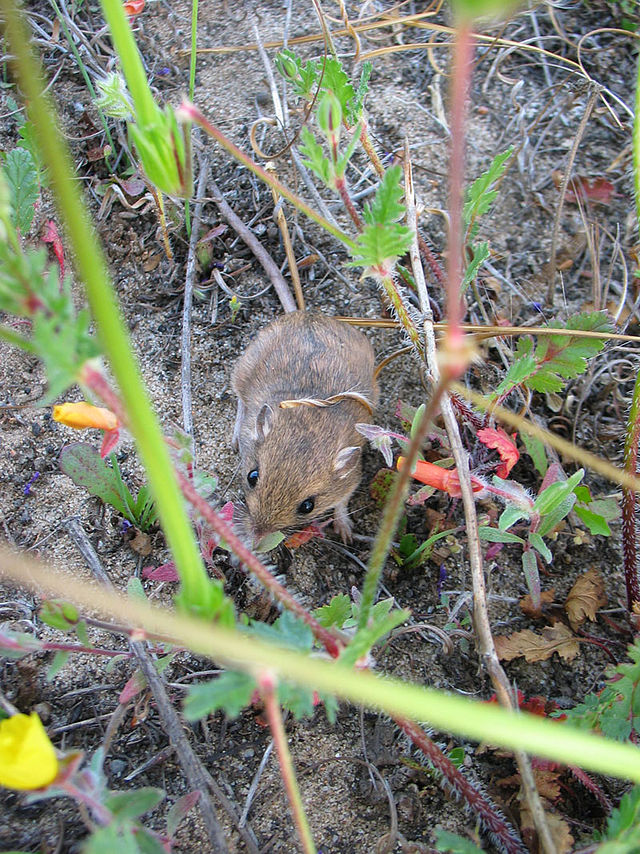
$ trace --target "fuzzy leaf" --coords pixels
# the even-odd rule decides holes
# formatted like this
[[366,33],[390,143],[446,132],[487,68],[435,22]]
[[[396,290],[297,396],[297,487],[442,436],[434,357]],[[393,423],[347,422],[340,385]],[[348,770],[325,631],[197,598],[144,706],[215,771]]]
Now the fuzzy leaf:
[[[322,78],[321,89],[324,92],[329,91],[333,93],[340,103],[343,113],[347,113],[347,105],[355,97],[355,91],[346,73],[343,69],[339,59],[332,57],[327,57],[324,69],[324,74]],[[320,71],[323,63],[319,62]]]
[[526,544],[524,540],[518,536],[505,530],[500,530],[496,528],[485,526],[481,526],[478,530],[479,538],[484,541],[504,543],[517,543],[522,545]]
[[476,278],[481,267],[489,257],[489,241],[485,241],[475,245],[471,248],[473,253],[472,258],[468,263],[461,284],[461,290],[463,293]]
[[267,642],[298,651],[307,652],[311,650],[313,643],[313,637],[311,629],[300,619],[292,615],[290,611],[285,611],[271,626],[261,622],[252,622],[250,629],[251,634]]
[[436,828],[435,832],[436,836],[436,850],[440,852],[450,852],[450,854],[482,854],[482,849],[477,846],[469,840],[465,838],[444,830],[440,828]]
[[534,610],[539,610],[541,606],[541,587],[537,561],[534,550],[532,549],[524,549],[522,555],[522,565],[526,583]]
[[354,261],[348,262],[348,266],[381,267],[391,264],[408,250],[412,239],[412,231],[399,223],[385,225],[379,224],[368,224],[357,238],[357,247],[353,251]]

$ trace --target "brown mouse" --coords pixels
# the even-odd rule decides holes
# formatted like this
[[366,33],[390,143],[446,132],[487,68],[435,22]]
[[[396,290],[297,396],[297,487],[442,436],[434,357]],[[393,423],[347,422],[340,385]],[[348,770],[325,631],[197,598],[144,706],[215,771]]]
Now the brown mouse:
[[297,311],[280,317],[262,329],[236,364],[232,376],[232,386],[239,399],[233,438],[234,449],[239,450],[247,511],[246,529],[255,544],[268,533],[290,528],[300,528],[334,509],[334,526],[345,541],[351,536],[351,524],[347,514],[347,504],[361,477],[361,454],[365,439],[354,429],[357,422],[370,422],[378,395],[374,372],[374,352],[367,338],[355,328],[320,313]]

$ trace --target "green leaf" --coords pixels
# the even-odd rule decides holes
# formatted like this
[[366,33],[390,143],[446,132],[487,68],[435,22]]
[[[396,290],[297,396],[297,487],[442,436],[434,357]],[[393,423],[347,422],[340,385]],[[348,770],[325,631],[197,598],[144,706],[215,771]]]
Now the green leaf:
[[351,600],[347,594],[336,594],[327,605],[322,606],[314,611],[314,616],[322,626],[328,628],[334,626],[341,628],[346,620],[351,614]]
[[57,651],[47,671],[46,678],[46,682],[51,682],[60,671],[67,663],[70,653],[65,651]]
[[467,198],[463,210],[464,223],[468,227],[472,220],[486,213],[497,196],[497,191],[491,188],[502,176],[506,167],[506,162],[513,152],[514,148],[512,146],[504,152],[495,156],[489,168],[475,180],[467,192]]
[[586,507],[580,506],[573,507],[575,513],[587,527],[589,531],[592,535],[611,536],[611,530],[605,519],[599,514],[594,512]]
[[117,474],[106,463],[95,448],[87,443],[73,443],[64,447],[60,453],[59,464],[60,468],[78,486],[82,487],[114,508],[126,518],[129,514],[128,509],[121,498]]
[[[321,89],[324,92],[330,91],[339,101],[343,113],[347,113],[347,105],[355,97],[355,92],[346,72],[343,69],[340,60],[334,57],[327,57],[324,69],[324,74],[322,78]],[[321,71],[322,62],[320,60],[319,67]]]
[[140,577],[132,576],[127,580],[127,596],[132,600],[146,603],[147,599]]
[[358,631],[352,640],[340,655],[340,661],[347,666],[353,666],[358,659],[370,652],[374,645],[410,617],[410,611],[397,609],[390,610],[394,600],[390,599],[377,603],[371,611],[368,625]]
[[31,153],[23,148],[16,148],[7,154],[4,166],[5,176],[10,189],[12,207],[16,226],[24,236],[29,232],[35,213],[34,206],[39,197],[39,192],[36,167]]
[[[542,516],[549,514],[562,504],[569,495],[573,493],[574,488],[579,484],[584,475],[584,469],[580,469],[565,481],[557,481],[542,491],[537,497],[534,503],[534,510]],[[575,494],[573,498],[575,502]]]
[[467,265],[461,285],[462,292],[464,292],[477,277],[479,269],[489,257],[489,245],[488,240],[484,242],[474,245],[472,249],[473,253],[472,258]]
[[321,145],[317,142],[310,129],[305,125],[302,129],[300,136],[301,142],[299,148],[300,152],[304,159],[303,163],[314,172],[319,179],[329,188],[332,180],[331,165],[329,159],[327,158]]
[[479,538],[485,541],[503,543],[516,543],[524,546],[525,542],[522,538],[512,533],[495,528],[486,526],[481,526],[478,530]]
[[118,854],[140,854],[135,838],[132,825],[117,827],[115,823],[94,831],[89,837],[83,848],[83,854]]
[[523,431],[521,431],[520,436],[528,454],[532,459],[535,467],[539,474],[544,477],[548,468],[548,463],[544,443],[539,439]]
[[539,574],[535,552],[531,549],[525,549],[522,554],[522,563],[527,587],[531,596],[534,609],[539,609],[540,605],[540,596],[541,590]]
[[391,265],[408,250],[412,240],[412,233],[410,229],[397,223],[388,225],[376,224],[368,224],[358,236],[355,249],[351,250],[354,260],[346,263],[349,266],[359,266],[375,268]]
[[138,826],[135,838],[140,854],[167,854],[167,849],[162,844],[159,839],[144,827]]
[[378,224],[390,224],[396,222],[404,216],[405,208],[401,201],[404,191],[401,183],[402,175],[402,169],[401,165],[395,165],[386,170],[385,174],[376,191],[373,201],[365,204],[363,214],[364,221],[369,225]]
[[229,718],[234,718],[247,706],[256,687],[255,679],[246,674],[227,670],[214,680],[191,687],[184,703],[184,712],[186,719],[192,721],[197,720],[218,710],[222,709]]
[[314,695],[312,690],[308,688],[284,681],[279,681],[277,687],[277,694],[278,702],[292,713],[296,720],[300,720],[306,717],[310,717],[314,711]]
[[552,561],[552,554],[540,534],[530,532],[528,538],[531,545],[534,548],[542,555],[548,564]]
[[607,823],[606,831],[604,837],[605,843],[597,848],[598,854],[636,854],[640,847],[640,786],[636,785],[623,796],[618,807],[612,811]]
[[162,789],[150,787],[141,788],[118,792],[111,792],[105,799],[104,804],[114,815],[120,821],[132,820],[152,810],[165,798],[165,793]]
[[538,533],[543,537],[550,533],[571,511],[575,503],[575,495],[572,493],[567,497],[552,511],[544,516],[538,527]]
[[499,517],[498,526],[501,531],[506,531],[521,519],[528,519],[528,514],[524,509],[516,505],[508,505]]
[[442,852],[450,852],[450,854],[482,854],[482,849],[478,847],[469,840],[440,828],[435,828],[436,842],[436,850]]
[[348,103],[346,111],[346,115],[349,125],[353,125],[357,123],[361,117],[364,101],[369,88],[368,84],[372,69],[372,63],[369,61],[365,61],[362,66],[360,79],[358,87],[353,97]]
[[40,619],[47,625],[60,631],[67,632],[74,630],[76,627],[80,618],[79,613],[75,605],[64,600],[52,599],[43,601],[39,613]]
[[272,643],[287,648],[302,652],[307,652],[311,650],[313,643],[313,635],[309,626],[289,611],[284,611],[280,617],[271,625],[259,621],[252,622],[249,630],[251,634],[268,643]]

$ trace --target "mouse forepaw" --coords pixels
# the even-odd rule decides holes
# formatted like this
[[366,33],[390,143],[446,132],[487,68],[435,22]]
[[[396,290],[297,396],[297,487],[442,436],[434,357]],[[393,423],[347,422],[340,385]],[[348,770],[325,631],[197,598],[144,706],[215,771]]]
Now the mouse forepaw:
[[348,514],[346,502],[337,505],[334,510],[333,526],[334,530],[338,533],[342,540],[345,544],[350,543],[352,539],[352,524]]

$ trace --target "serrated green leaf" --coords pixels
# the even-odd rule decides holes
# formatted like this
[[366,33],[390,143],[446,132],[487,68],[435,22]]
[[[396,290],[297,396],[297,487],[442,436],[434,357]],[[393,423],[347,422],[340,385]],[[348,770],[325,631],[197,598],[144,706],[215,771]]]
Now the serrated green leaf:
[[323,92],[330,91],[335,95],[339,102],[343,112],[346,113],[348,103],[354,98],[355,92],[346,72],[343,69],[340,60],[334,57],[327,57],[325,63],[321,86]]
[[474,245],[472,250],[473,252],[472,258],[469,262],[466,269],[462,280],[461,287],[463,293],[476,278],[480,268],[489,257],[489,245],[488,240],[484,242]]
[[361,117],[364,100],[369,88],[368,84],[372,69],[372,63],[369,61],[365,61],[362,66],[359,84],[354,96],[348,103],[346,112],[347,120],[351,126],[357,123]]
[[410,616],[411,611],[398,609],[390,610],[394,600],[383,600],[383,602],[378,602],[371,612],[368,625],[357,632],[352,640],[340,655],[340,661],[347,666],[353,666],[355,662],[370,651],[377,642],[388,635],[395,628],[407,620]]
[[376,191],[373,201],[365,204],[363,214],[364,221],[369,225],[378,224],[385,225],[395,223],[404,216],[405,208],[401,201],[404,191],[401,183],[402,169],[400,165],[395,165],[386,170],[385,174]]
[[323,150],[321,145],[317,142],[310,129],[305,125],[302,129],[300,137],[301,141],[299,148],[300,152],[304,159],[303,163],[311,169],[316,175],[327,187],[331,187],[331,165]]
[[354,260],[346,264],[349,266],[382,267],[391,264],[408,250],[412,239],[412,232],[406,227],[398,223],[388,225],[374,224],[367,225],[358,237],[355,249],[351,250]]
[[271,625],[261,622],[251,622],[250,633],[267,642],[273,643],[284,647],[302,652],[307,652],[311,650],[313,643],[313,633],[308,625],[288,611],[284,611],[280,617]]
[[220,709],[230,718],[235,718],[249,703],[256,686],[255,680],[247,674],[231,671],[223,673],[214,680],[191,687],[184,703],[184,712],[186,719],[192,721],[197,720]]
[[277,697],[280,704],[291,712],[296,720],[312,716],[314,711],[314,695],[312,690],[286,681],[280,681],[277,686]]
[[39,191],[37,177],[37,170],[31,153],[23,148],[15,148],[7,154],[4,166],[4,171],[11,195],[11,202],[15,224],[22,234],[26,236],[31,226],[35,212],[34,206],[39,197]]
[[464,205],[463,212],[464,223],[467,227],[475,219],[488,211],[498,192],[490,188],[503,174],[506,166],[506,162],[513,152],[514,148],[512,146],[506,151],[495,156],[489,168],[478,177],[467,191],[467,199]]
[[518,536],[510,532],[487,526],[481,526],[478,530],[479,538],[484,541],[503,543],[516,543],[521,545],[525,545],[525,541]]
[[346,620],[351,614],[351,600],[347,594],[336,594],[328,604],[319,608],[314,611],[314,616],[322,626],[328,628],[334,626],[341,628]]
[[165,793],[161,788],[145,787],[119,792],[111,792],[105,799],[105,805],[114,815],[118,821],[124,821],[134,819],[154,809],[165,798]]

